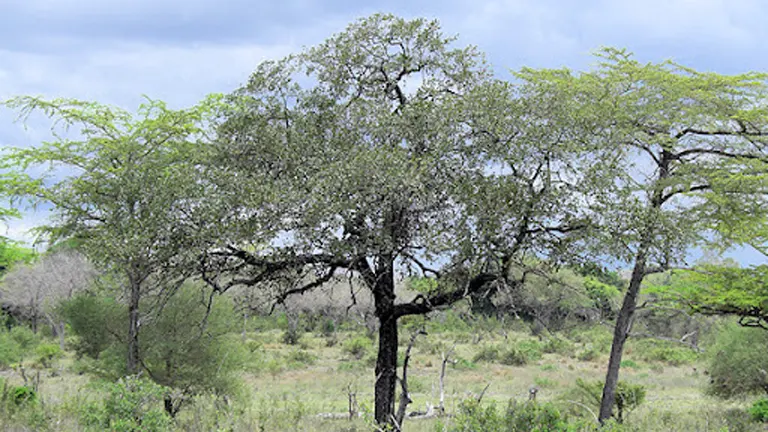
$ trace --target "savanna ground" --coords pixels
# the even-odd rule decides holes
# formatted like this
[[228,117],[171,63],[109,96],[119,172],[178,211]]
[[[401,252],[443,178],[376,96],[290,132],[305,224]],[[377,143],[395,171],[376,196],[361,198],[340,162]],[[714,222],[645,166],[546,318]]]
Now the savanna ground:
[[[183,405],[171,429],[193,431],[229,430],[234,431],[355,431],[372,430],[371,410],[376,343],[363,323],[351,319],[341,322],[319,316],[301,316],[291,326],[285,313],[276,313],[270,316],[255,316],[243,322],[243,332],[230,335],[243,343],[250,354],[241,378],[240,396],[231,398],[199,397]],[[510,400],[527,401],[531,387],[538,388],[537,403],[553,402],[561,412],[573,418],[591,419],[597,411],[597,401],[575,386],[578,379],[587,382],[603,380],[610,342],[610,327],[598,324],[579,325],[552,336],[544,332],[534,336],[529,325],[522,320],[500,321],[494,318],[468,318],[457,311],[448,311],[423,319],[406,320],[401,327],[400,348],[401,363],[412,333],[421,328],[429,334],[418,336],[411,352],[407,380],[413,401],[408,411],[424,411],[439,404],[439,379],[443,353],[452,352],[445,378],[445,418],[406,419],[404,431],[441,431],[457,426],[451,415],[460,411],[460,402],[482,396],[482,406],[505,408]],[[763,430],[759,424],[750,422],[746,411],[752,399],[727,402],[704,395],[708,377],[702,363],[704,355],[682,346],[651,339],[636,339],[629,343],[622,369],[622,381],[643,385],[648,392],[643,403],[626,416],[624,431],[734,431]],[[68,350],[45,361],[45,337],[27,341],[30,346],[38,345],[21,365],[2,372],[6,388],[27,383],[38,388],[36,404],[23,404],[0,420],[2,430],[100,430],[88,424],[88,416],[96,415],[89,407],[109,393],[91,373],[83,373],[87,365]],[[361,417],[353,419],[322,419],[322,413],[348,413],[350,392],[355,394]]]

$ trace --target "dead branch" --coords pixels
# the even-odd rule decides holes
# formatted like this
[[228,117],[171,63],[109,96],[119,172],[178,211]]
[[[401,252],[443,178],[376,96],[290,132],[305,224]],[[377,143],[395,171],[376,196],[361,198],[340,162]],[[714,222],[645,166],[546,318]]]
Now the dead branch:
[[411,351],[416,340],[419,335],[427,335],[426,331],[422,330],[419,330],[411,335],[410,341],[405,353],[403,368],[402,379],[400,379],[402,390],[400,397],[399,405],[394,421],[397,430],[400,430],[405,417],[407,405],[412,402],[409,395],[407,384],[407,370],[410,358]]

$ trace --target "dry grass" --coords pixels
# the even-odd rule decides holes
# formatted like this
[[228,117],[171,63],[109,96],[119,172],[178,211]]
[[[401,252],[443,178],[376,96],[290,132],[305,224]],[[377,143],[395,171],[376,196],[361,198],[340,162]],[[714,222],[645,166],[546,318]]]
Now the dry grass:
[[[320,420],[318,413],[343,413],[347,411],[347,388],[355,389],[362,411],[370,411],[374,377],[371,359],[375,351],[372,342],[369,353],[360,360],[353,359],[342,350],[345,341],[359,335],[353,332],[342,332],[335,335],[337,344],[328,346],[326,337],[308,333],[301,336],[301,347],[282,345],[280,330],[246,333],[246,338],[262,346],[255,354],[263,362],[253,371],[243,373],[242,382],[249,396],[245,402],[233,403],[225,414],[209,400],[201,399],[187,406],[178,420],[180,430],[209,430],[214,427],[238,431],[257,430],[346,431],[371,430],[366,420]],[[473,363],[472,359],[482,345],[494,344],[502,348],[532,337],[522,333],[508,333],[508,339],[498,332],[486,331],[480,343],[473,343],[474,336],[461,332],[443,331],[419,338],[410,363],[409,378],[413,401],[410,410],[425,410],[428,405],[437,405],[439,398],[438,383],[442,350],[455,345],[455,357],[462,360],[448,370],[446,381],[446,410],[454,413],[460,401],[477,394],[490,384],[483,401],[503,406],[511,399],[526,399],[531,386],[539,387],[538,399],[542,401],[562,401],[577,379],[598,380],[603,378],[606,359],[603,355],[591,361],[580,361],[568,355],[546,354],[522,367],[490,363]],[[721,431],[726,425],[724,418],[730,409],[743,408],[747,402],[731,404],[705,397],[702,390],[707,378],[691,365],[677,367],[640,361],[630,352],[627,357],[633,364],[622,369],[622,379],[647,386],[648,390],[647,402],[629,416],[630,431]],[[40,392],[46,406],[50,430],[81,430],[74,412],[79,401],[89,397],[88,376],[74,373],[74,359],[67,357],[59,363],[60,376],[42,376]],[[407,422],[407,431],[434,431],[436,420],[413,420]],[[290,354],[303,349],[316,357],[313,363],[287,362]],[[16,374],[5,372],[11,382],[21,383]],[[574,351],[581,349],[585,343],[574,343]],[[16,426],[0,422],[7,430]]]

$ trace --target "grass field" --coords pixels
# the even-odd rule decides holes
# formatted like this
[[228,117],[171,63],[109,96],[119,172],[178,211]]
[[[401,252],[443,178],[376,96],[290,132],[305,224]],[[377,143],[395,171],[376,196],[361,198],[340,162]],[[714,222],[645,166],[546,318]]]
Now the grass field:
[[[284,331],[279,329],[261,329],[237,335],[250,351],[248,366],[241,376],[242,396],[224,401],[210,397],[200,397],[187,403],[177,416],[173,429],[193,431],[226,430],[239,431],[344,431],[371,430],[370,415],[374,375],[375,343],[359,329],[303,333],[295,345],[284,344]],[[537,388],[537,402],[552,402],[573,417],[593,418],[598,406],[575,387],[578,378],[589,382],[603,379],[610,336],[607,328],[596,327],[574,330],[565,336],[536,338],[520,326],[509,328],[494,326],[452,329],[432,324],[427,335],[418,337],[412,351],[408,372],[408,384],[413,401],[408,411],[424,411],[439,404],[439,379],[443,353],[451,352],[445,379],[445,407],[448,417],[406,420],[405,431],[435,431],[449,427],[461,401],[476,397],[487,387],[482,399],[483,404],[505,407],[510,400],[527,401],[531,387]],[[627,417],[624,431],[733,431],[764,430],[758,424],[750,423],[744,410],[751,400],[726,402],[706,396],[703,390],[708,379],[697,354],[689,349],[649,340],[640,340],[629,343],[623,364],[622,380],[643,385],[647,390],[645,401]],[[41,403],[34,409],[20,411],[0,422],[4,430],[91,430],[82,425],[82,408],[104,396],[101,391],[89,384],[91,375],[80,373],[82,366],[69,352],[48,369],[40,370],[38,392]],[[340,416],[348,412],[350,392],[355,394],[361,416],[353,420],[320,418],[324,414],[334,413]],[[8,385],[23,384],[19,369],[3,371]],[[410,329],[401,330],[401,358],[409,341]],[[38,373],[30,367],[25,374],[29,380]]]

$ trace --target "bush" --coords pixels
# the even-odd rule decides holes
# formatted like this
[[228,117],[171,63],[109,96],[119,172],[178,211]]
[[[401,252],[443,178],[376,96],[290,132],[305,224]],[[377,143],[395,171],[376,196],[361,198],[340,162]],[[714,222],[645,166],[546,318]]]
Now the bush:
[[768,422],[768,398],[761,398],[753,404],[749,411],[751,417],[753,421],[760,422]]
[[483,346],[479,352],[475,354],[472,361],[476,363],[479,362],[485,362],[492,363],[497,361],[499,357],[500,353],[498,346]]
[[307,366],[312,365],[316,362],[317,358],[318,357],[305,350],[300,349],[292,351],[288,356],[287,359],[293,368],[299,368]]
[[554,336],[545,340],[541,346],[541,350],[545,353],[567,355],[573,352],[574,348],[573,343],[566,339]]
[[128,316],[122,313],[123,308],[111,298],[87,293],[81,293],[62,303],[61,310],[65,319],[78,339],[74,346],[78,357],[87,356],[94,359],[98,358],[101,352],[114,342],[112,331],[122,335],[126,326],[120,324],[127,321],[122,315]]
[[[475,400],[473,399],[461,402],[457,414],[453,423],[447,426],[441,423],[437,424],[436,431],[457,432],[560,432],[597,431],[597,426],[592,422],[577,421],[571,422],[551,403],[540,404],[535,402],[520,403],[513,400],[509,402],[506,410],[500,412],[493,403],[484,408]],[[618,430],[608,425],[600,431],[607,431]]]
[[672,342],[662,341],[649,339],[645,339],[637,342],[631,351],[640,352],[636,357],[645,361],[653,361],[662,362],[672,366],[677,366],[694,363],[698,358],[698,353],[692,349]]
[[[642,404],[645,400],[647,390],[643,385],[624,382],[620,381],[617,386],[613,417],[618,422],[622,424],[628,414]],[[602,381],[596,381],[588,382],[578,379],[574,388],[563,396],[565,399],[574,400],[588,406],[592,406],[595,413],[599,410],[604,385]]]
[[115,383],[101,383],[101,390],[107,394],[101,400],[83,405],[80,411],[80,421],[85,425],[104,430],[119,432],[156,432],[169,430],[171,425],[171,419],[166,413],[163,407],[163,399],[169,390],[150,381],[131,377],[127,377]]
[[45,343],[37,346],[35,350],[36,358],[36,363],[40,366],[44,368],[49,368],[54,360],[62,356],[62,352],[58,344]]
[[11,339],[9,332],[5,331],[0,331],[0,368],[7,368],[16,363],[22,360],[22,348],[12,337]]
[[342,348],[342,352],[349,355],[357,360],[361,359],[368,353],[371,346],[371,341],[367,338],[362,336],[358,336],[345,342]]
[[529,360],[528,354],[521,349],[516,347],[512,347],[499,355],[499,363],[510,366],[523,366],[527,364]]
[[710,373],[710,383],[706,392],[724,398],[730,398],[748,394],[763,393],[768,386],[768,377],[765,372],[768,368],[768,358],[765,354],[765,349],[768,345],[768,331],[760,329],[744,328],[732,325],[719,330],[713,346],[708,349],[707,369]]

